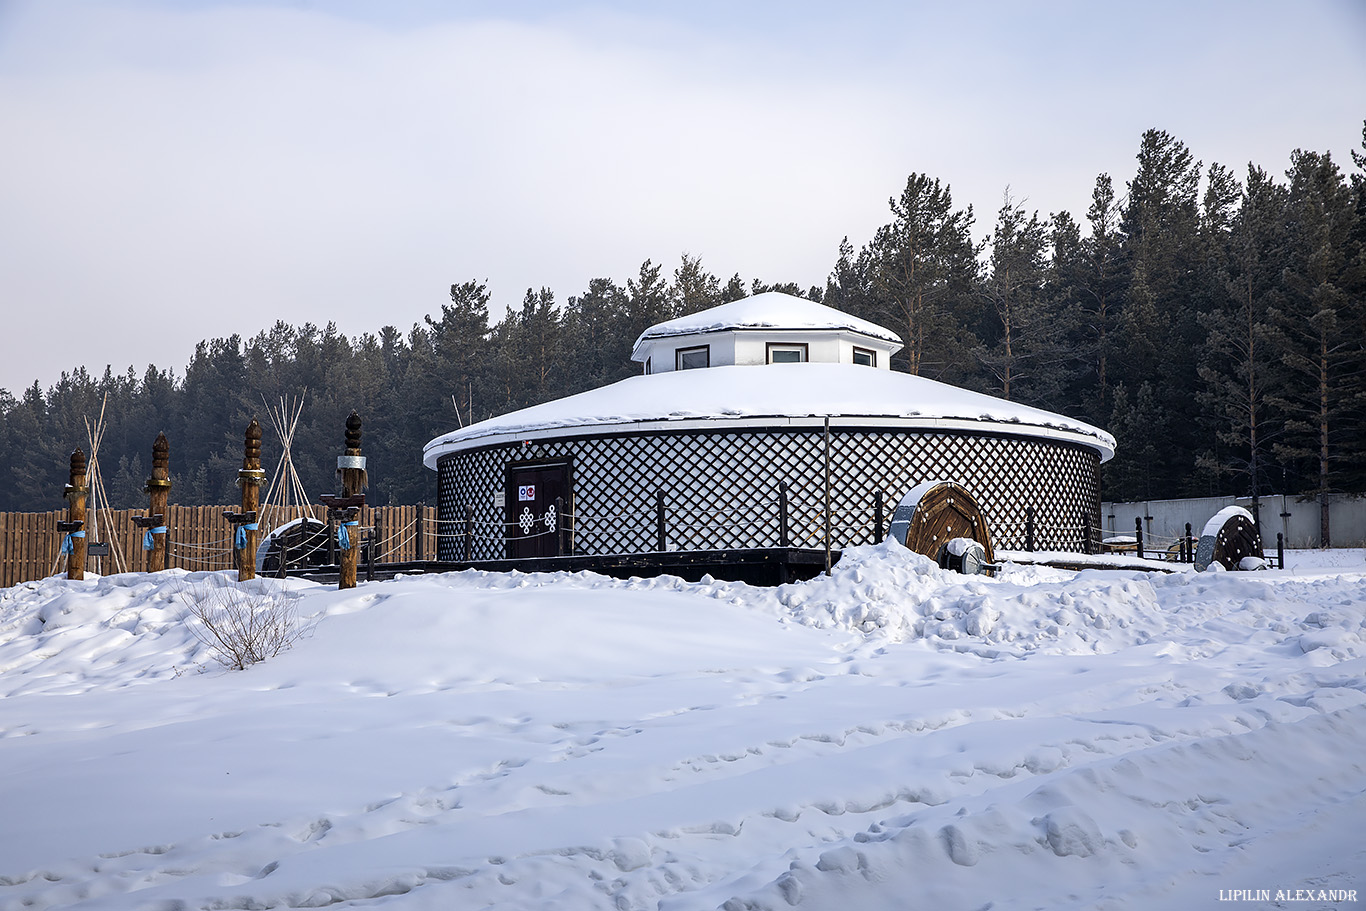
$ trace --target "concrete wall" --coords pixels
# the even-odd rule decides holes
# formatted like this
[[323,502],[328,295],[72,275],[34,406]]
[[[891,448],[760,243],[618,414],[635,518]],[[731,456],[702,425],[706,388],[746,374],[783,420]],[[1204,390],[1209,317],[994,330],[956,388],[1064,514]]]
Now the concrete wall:
[[[1149,501],[1133,503],[1103,502],[1101,512],[1103,536],[1134,535],[1135,517],[1144,519],[1145,546],[1162,546],[1183,534],[1186,523],[1190,523],[1193,535],[1198,537],[1209,518],[1227,506],[1237,505],[1251,511],[1251,498],[1216,497]],[[1286,547],[1304,548],[1320,546],[1320,507],[1317,500],[1278,495],[1261,497],[1259,511],[1262,536],[1266,548],[1274,547],[1277,533],[1284,534]],[[1357,547],[1366,545],[1366,497],[1344,495],[1330,500],[1330,544],[1336,547]]]

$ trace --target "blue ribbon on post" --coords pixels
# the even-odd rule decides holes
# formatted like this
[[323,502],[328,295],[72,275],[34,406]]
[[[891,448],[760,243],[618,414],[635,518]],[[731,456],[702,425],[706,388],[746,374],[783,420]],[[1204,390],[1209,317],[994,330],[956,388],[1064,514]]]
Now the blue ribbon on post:
[[153,534],[164,534],[168,531],[168,527],[163,525],[152,528],[147,530],[144,536],[143,543],[143,549],[147,551],[154,549],[155,545]]
[[350,534],[349,536],[348,527],[353,527],[358,525],[358,521],[350,521],[339,524],[337,534],[338,546],[343,550],[347,550],[351,549]]
[[83,538],[87,535],[84,530],[69,533],[65,536],[61,545],[60,553],[68,555],[72,554],[74,550],[74,538]]
[[238,526],[235,533],[234,547],[237,549],[245,549],[247,546],[247,530],[258,530],[258,523],[253,522]]

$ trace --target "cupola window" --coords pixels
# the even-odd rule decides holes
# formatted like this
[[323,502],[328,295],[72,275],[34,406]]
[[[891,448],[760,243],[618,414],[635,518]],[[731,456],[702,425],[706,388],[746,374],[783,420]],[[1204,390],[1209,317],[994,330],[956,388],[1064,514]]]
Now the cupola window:
[[867,348],[853,347],[852,361],[856,365],[877,367],[877,362],[876,352]]
[[767,344],[767,362],[771,364],[782,363],[801,363],[808,361],[808,345],[804,343],[771,343]]
[[676,370],[682,370],[710,367],[709,346],[702,346],[676,349]]

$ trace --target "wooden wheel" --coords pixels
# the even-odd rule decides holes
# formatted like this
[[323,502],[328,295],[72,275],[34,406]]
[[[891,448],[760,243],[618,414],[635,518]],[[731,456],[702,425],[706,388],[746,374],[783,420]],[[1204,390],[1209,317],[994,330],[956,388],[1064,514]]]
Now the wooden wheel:
[[889,534],[911,550],[938,561],[943,548],[954,538],[970,538],[983,546],[987,563],[994,563],[994,553],[989,530],[979,507],[972,495],[962,486],[950,481],[931,481],[917,486],[902,499],[893,512]]
[[1241,507],[1232,506],[1220,511],[1207,522],[1197,545],[1195,566],[1198,571],[1204,571],[1215,561],[1230,570],[1237,570],[1245,557],[1264,559],[1263,546],[1259,530],[1250,513]]

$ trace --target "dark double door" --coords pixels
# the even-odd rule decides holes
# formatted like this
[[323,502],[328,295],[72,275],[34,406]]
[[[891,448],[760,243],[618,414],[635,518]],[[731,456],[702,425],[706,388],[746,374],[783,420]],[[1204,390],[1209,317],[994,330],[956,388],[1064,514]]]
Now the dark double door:
[[508,466],[505,496],[506,512],[506,536],[508,557],[513,559],[549,556],[560,554],[557,531],[561,524],[559,510],[568,508],[570,497],[570,465],[565,462]]

